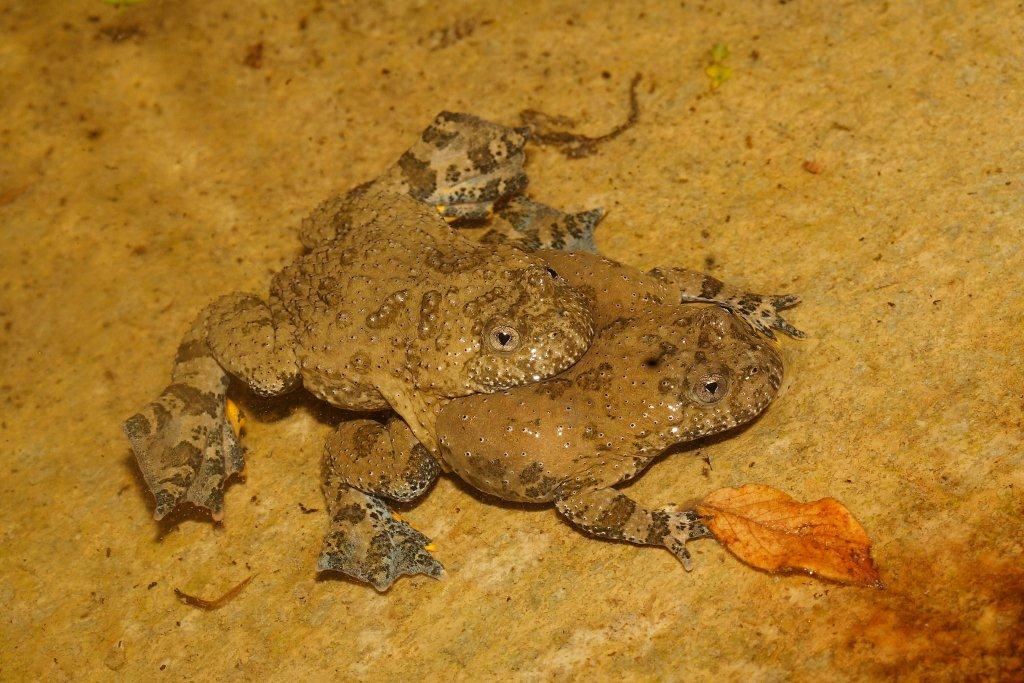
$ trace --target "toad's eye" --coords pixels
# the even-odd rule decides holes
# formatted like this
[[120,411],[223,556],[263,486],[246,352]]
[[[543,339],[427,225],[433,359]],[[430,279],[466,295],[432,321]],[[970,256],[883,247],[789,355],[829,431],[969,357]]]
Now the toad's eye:
[[511,351],[517,348],[520,344],[520,333],[514,328],[507,325],[496,325],[490,329],[487,335],[487,341],[491,348],[497,351]]
[[546,272],[553,278],[558,278],[558,274],[556,270],[550,267],[545,267]]
[[712,404],[717,402],[724,398],[728,391],[728,382],[724,375],[716,373],[710,373],[700,377],[696,383],[691,387],[691,395],[699,402],[705,404]]

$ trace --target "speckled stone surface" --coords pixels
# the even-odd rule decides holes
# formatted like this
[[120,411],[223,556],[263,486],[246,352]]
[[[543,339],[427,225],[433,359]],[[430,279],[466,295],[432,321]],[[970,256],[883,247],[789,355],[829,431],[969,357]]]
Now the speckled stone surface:
[[[812,680],[913,675],[939,678],[1021,676],[1024,665],[1024,373],[1021,354],[1024,220],[1024,7],[1015,2],[823,3],[453,3],[441,14],[429,3],[232,2],[228,0],[150,1],[119,11],[96,0],[0,3],[0,478],[0,679],[445,678],[622,678]],[[177,339],[208,299],[235,289],[263,291],[270,273],[298,254],[297,223],[323,196],[369,178],[400,153],[439,109],[465,110],[511,124],[526,107],[575,118],[581,132],[600,135],[625,117],[629,80],[641,72],[639,122],[588,158],[569,160],[551,148],[531,149],[528,167],[537,199],[575,210],[602,205],[610,211],[597,236],[603,253],[638,266],[694,265],[755,291],[796,291],[806,300],[789,318],[813,337],[784,345],[788,376],[778,401],[749,430],[661,460],[629,490],[638,500],[690,502],[721,486],[765,482],[805,499],[834,495],[854,512],[872,536],[888,590],[855,589],[752,571],[710,541],[692,543],[697,568],[688,575],[667,551],[587,540],[545,510],[496,504],[445,478],[406,518],[435,539],[447,578],[402,580],[386,596],[342,580],[316,580],[314,563],[324,525],[317,483],[319,449],[333,416],[308,399],[242,404],[249,417],[249,479],[229,488],[223,528],[190,519],[168,530],[155,524],[119,423],[164,386]],[[206,613],[178,602],[173,587],[212,598],[253,573],[255,579],[223,609]],[[704,70],[714,42],[727,44],[732,76],[713,92]]]

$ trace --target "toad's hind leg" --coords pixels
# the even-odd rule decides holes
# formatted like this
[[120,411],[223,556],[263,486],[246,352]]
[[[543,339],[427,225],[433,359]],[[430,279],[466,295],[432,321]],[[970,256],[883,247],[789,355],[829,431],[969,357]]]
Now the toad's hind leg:
[[517,196],[512,198],[498,210],[487,233],[480,240],[486,243],[509,243],[526,250],[553,249],[570,252],[580,252],[597,253],[594,234],[597,225],[604,216],[604,210],[599,208],[575,213],[566,213],[523,196]]
[[399,502],[410,502],[421,496],[435,481],[440,471],[439,463],[416,438],[406,423],[398,417],[391,417],[385,425],[373,419],[361,419],[344,422],[329,436],[325,446],[323,462],[323,473],[325,485],[334,479],[370,494]]
[[489,217],[497,204],[522,191],[528,182],[523,167],[525,156],[523,149],[528,137],[528,129],[502,126],[465,113],[441,112],[422,133],[418,141],[376,179],[323,202],[303,221],[299,234],[304,246],[311,249],[337,238],[352,228],[353,208],[364,194],[371,191],[406,194],[435,208],[448,222],[473,221]]
[[269,307],[256,296],[245,294],[232,294],[220,298],[205,309],[195,321],[179,346],[172,374],[172,382],[159,397],[125,422],[123,426],[144,479],[156,498],[155,519],[161,519],[180,503],[188,503],[209,511],[216,521],[221,517],[225,481],[244,468],[243,452],[227,409],[226,392],[231,376],[236,376],[262,395],[278,394],[291,388],[298,379],[298,371],[291,348],[286,342],[287,330],[275,325]]
[[665,508],[653,510],[645,508],[615,489],[605,488],[580,492],[555,501],[558,511],[574,525],[586,532],[597,537],[643,545],[658,545],[666,547],[680,560],[687,571],[692,570],[692,559],[685,545],[686,541],[712,536],[695,511],[677,511],[671,508]]
[[411,501],[421,496],[436,479],[440,469],[438,463],[416,439],[402,420],[392,417],[386,426],[374,420],[363,419],[342,423],[326,443],[322,466],[322,487],[330,516],[330,524],[318,562],[318,571],[336,571],[372,585],[378,590],[385,591],[402,575],[425,574],[438,579],[443,573],[443,566],[429,553],[427,537],[391,513],[380,497],[403,502]]
[[521,191],[527,185],[527,178],[523,170],[524,156],[523,148],[530,132],[525,128],[512,128],[486,121],[470,114],[442,111],[424,131],[418,141],[376,182],[436,207],[445,219],[450,221],[483,219],[489,216],[495,203]]
[[799,296],[791,294],[781,295],[761,295],[744,291],[703,273],[681,268],[656,269],[648,273],[678,294],[680,303],[692,302],[715,303],[747,321],[750,325],[770,338],[774,338],[773,329],[783,332],[791,337],[799,339],[805,338],[806,334],[793,326],[781,316],[781,311],[795,307],[800,301]]

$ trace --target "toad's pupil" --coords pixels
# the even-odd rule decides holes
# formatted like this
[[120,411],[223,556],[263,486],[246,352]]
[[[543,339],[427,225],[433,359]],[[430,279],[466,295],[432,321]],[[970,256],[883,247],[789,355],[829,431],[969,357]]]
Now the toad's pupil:
[[512,337],[511,333],[498,331],[496,334],[497,339],[500,345],[503,346],[507,345],[510,341]]
[[546,267],[545,269],[550,276],[554,278],[558,278],[558,273],[554,269],[550,267]]
[[705,388],[710,395],[714,396],[718,390],[719,386],[717,382],[712,381],[705,384]]

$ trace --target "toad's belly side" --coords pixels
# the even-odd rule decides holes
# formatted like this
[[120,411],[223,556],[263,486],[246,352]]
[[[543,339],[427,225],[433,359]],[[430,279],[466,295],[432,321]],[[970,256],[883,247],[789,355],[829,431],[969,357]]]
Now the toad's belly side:
[[563,395],[556,399],[538,392],[534,386],[491,395],[475,395],[456,399],[438,416],[437,429],[442,455],[448,467],[473,487],[506,500],[544,502],[553,500],[572,488],[614,484],[622,478],[621,465],[612,454],[622,451],[604,429],[605,420],[595,418],[595,407],[589,400]]

